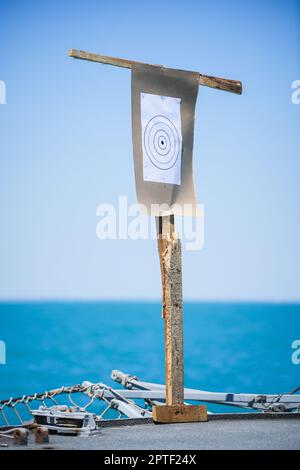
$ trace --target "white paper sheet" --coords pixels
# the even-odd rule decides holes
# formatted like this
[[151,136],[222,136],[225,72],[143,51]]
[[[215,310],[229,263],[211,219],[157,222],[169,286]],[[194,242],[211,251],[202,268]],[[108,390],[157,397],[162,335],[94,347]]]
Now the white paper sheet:
[[181,98],[170,97],[144,93],[141,93],[141,117],[143,157],[143,177],[144,181],[181,185],[181,169],[182,147],[181,117],[180,112]]

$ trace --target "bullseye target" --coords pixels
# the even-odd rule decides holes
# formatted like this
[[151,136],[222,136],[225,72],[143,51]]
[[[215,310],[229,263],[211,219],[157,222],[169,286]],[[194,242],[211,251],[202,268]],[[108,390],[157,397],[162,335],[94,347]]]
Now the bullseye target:
[[143,159],[143,172],[144,180],[163,183],[176,184],[181,184],[181,163],[182,143],[181,126],[180,107],[181,99],[177,98],[141,93],[141,109],[142,131]]
[[176,128],[170,119],[164,116],[158,115],[149,120],[144,133],[144,147],[150,160],[153,164],[155,166],[161,170],[167,170],[173,167],[178,159],[181,145],[180,144],[180,139]]

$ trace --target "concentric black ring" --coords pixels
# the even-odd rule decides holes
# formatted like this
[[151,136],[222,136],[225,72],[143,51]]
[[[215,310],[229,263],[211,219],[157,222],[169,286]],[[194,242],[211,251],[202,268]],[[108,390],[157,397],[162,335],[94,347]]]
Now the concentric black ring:
[[144,148],[150,160],[154,166],[161,170],[168,170],[174,166],[180,154],[180,149],[181,147],[179,134],[175,126],[169,118],[161,115],[156,115],[149,120],[145,128],[143,139]]

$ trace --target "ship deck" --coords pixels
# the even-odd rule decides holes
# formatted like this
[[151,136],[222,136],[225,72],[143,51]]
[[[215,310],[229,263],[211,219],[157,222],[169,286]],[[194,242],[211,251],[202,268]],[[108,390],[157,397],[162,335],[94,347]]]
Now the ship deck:
[[105,422],[99,433],[91,436],[73,436],[51,435],[49,444],[38,445],[34,443],[34,436],[30,434],[27,446],[14,446],[11,440],[0,438],[0,444],[8,443],[7,449],[24,450],[28,449],[79,450],[196,450],[224,449],[237,450],[255,449],[270,450],[287,449],[291,450],[300,449],[300,414],[281,414],[235,413],[210,415],[208,423],[188,423],[155,425],[150,419],[146,420],[131,419]]

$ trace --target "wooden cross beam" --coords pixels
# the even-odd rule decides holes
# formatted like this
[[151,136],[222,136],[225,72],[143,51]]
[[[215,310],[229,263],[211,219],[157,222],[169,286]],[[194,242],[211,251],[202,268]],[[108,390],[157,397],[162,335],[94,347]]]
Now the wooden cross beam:
[[[184,366],[183,343],[182,298],[182,281],[181,246],[179,236],[175,233],[174,220],[174,215],[169,216],[158,217],[157,226],[158,249],[160,260],[162,283],[162,310],[165,326],[165,358],[166,380],[166,406],[153,406],[153,420],[157,422],[172,422],[207,421],[206,406],[198,406],[184,405]],[[140,62],[100,55],[79,50],[71,49],[68,53],[69,57],[131,69],[134,64],[147,65]],[[199,74],[199,86],[205,86],[237,94],[242,94],[242,82]]]
[[[147,65],[145,63],[119,58],[111,57],[83,51],[74,49],[70,49],[68,53],[69,56],[74,58],[79,59],[101,63],[130,69],[134,65]],[[239,81],[232,80],[201,74],[199,74],[199,85],[205,86],[230,92],[237,94],[242,94],[242,83]]]

